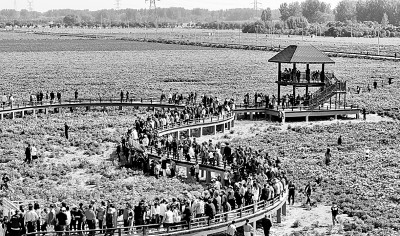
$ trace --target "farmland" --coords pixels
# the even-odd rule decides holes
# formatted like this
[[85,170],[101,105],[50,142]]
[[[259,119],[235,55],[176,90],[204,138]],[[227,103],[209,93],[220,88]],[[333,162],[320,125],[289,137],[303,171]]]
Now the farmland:
[[[195,91],[199,93],[213,94],[223,98],[232,97],[241,102],[245,93],[261,92],[270,95],[275,93],[276,65],[266,61],[275,53],[259,51],[247,51],[108,40],[93,40],[62,37],[29,35],[18,34],[18,40],[6,33],[1,33],[0,37],[5,35],[0,46],[0,93],[12,93],[19,101],[27,99],[30,94],[40,91],[62,91],[64,97],[73,97],[73,91],[78,88],[81,98],[116,97],[120,90],[130,91],[131,96],[138,98],[159,98],[161,93],[172,91],[186,94]],[[116,169],[112,164],[114,145],[132,124],[133,117],[147,114],[143,111],[130,110],[118,111],[111,109],[107,113],[93,112],[81,112],[46,115],[40,114],[38,119],[28,116],[22,119],[4,120],[0,123],[0,149],[4,170],[10,173],[13,183],[14,199],[41,199],[45,202],[66,201],[75,203],[92,199],[110,199],[121,205],[125,200],[138,201],[145,192],[169,198],[190,194],[198,194],[203,186],[182,182],[178,179],[157,181],[153,178],[136,175],[130,170]],[[398,222],[400,216],[399,201],[400,197],[399,174],[400,133],[398,120],[375,123],[369,122],[306,126],[291,126],[284,130],[275,124],[255,124],[251,131],[257,135],[250,138],[235,138],[231,140],[234,146],[245,145],[268,150],[273,156],[283,155],[282,160],[290,178],[296,179],[296,185],[299,189],[321,172],[324,176],[322,185],[318,187],[315,196],[318,202],[330,204],[333,200],[338,202],[343,211],[356,219],[356,223],[345,223],[345,229],[366,232],[378,228],[400,230]],[[383,109],[398,107],[400,83],[399,66],[394,62],[344,58],[333,58],[337,64],[328,67],[327,71],[334,71],[336,76],[347,81],[351,90],[346,102],[364,107],[370,112],[383,114]],[[21,164],[26,142],[35,142],[43,158],[33,169]],[[328,168],[321,164],[322,156],[328,146],[333,150],[333,161]],[[71,140],[67,141],[62,137],[62,124],[68,120],[72,128]],[[378,78],[379,88],[368,93],[365,88]],[[335,143],[339,134],[343,137],[344,145],[338,147]],[[399,110],[394,110],[386,114],[400,119]],[[395,83],[389,86],[386,77],[395,77]],[[364,158],[365,149],[371,149],[370,159]],[[354,93],[357,86],[364,87],[361,94]],[[321,70],[317,66],[310,70]],[[289,92],[291,88],[286,88],[284,92]]]
[[[162,92],[166,92],[170,90],[184,94],[196,90],[199,94],[210,93],[226,97],[232,97],[239,101],[243,100],[243,94],[247,93],[262,92],[270,95],[274,93],[277,66],[266,61],[275,54],[271,52],[216,49],[179,45],[153,44],[149,43],[108,40],[91,40],[83,39],[59,40],[46,38],[42,40],[6,40],[0,48],[4,52],[0,55],[1,71],[1,81],[0,90],[7,93],[13,93],[17,100],[27,99],[31,93],[35,93],[39,91],[63,91],[64,96],[72,96],[72,91],[78,88],[84,97],[115,97],[121,89],[130,91],[133,96],[158,98]],[[383,109],[397,108],[399,81],[399,63],[386,61],[375,61],[351,58],[334,58],[336,64],[326,69],[334,72],[337,77],[348,81],[348,85],[352,90],[347,99],[347,103],[366,107],[368,111],[383,114]],[[375,79],[380,83],[379,89],[366,92],[367,84],[371,87]],[[398,117],[398,111],[384,111],[392,117]],[[393,77],[395,83],[390,86],[387,85],[387,77]],[[357,86],[363,87],[363,91],[360,95],[354,93]],[[320,67],[311,67],[311,70],[320,70]],[[289,93],[290,87],[283,91]],[[381,84],[382,79],[384,83],[383,88]]]

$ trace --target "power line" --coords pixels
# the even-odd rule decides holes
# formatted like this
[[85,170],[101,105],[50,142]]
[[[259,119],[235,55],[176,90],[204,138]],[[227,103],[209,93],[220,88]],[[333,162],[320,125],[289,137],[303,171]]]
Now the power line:
[[146,3],[149,2],[149,7],[148,22],[153,21],[156,27],[157,27],[158,22],[158,18],[157,11],[156,1],[161,1],[159,0],[145,0]]
[[14,10],[17,11],[17,0],[14,0]]
[[256,18],[257,16],[257,15],[259,8],[260,10],[259,5],[262,5],[262,3],[257,0],[254,0],[252,4],[253,5],[253,9],[255,13]]

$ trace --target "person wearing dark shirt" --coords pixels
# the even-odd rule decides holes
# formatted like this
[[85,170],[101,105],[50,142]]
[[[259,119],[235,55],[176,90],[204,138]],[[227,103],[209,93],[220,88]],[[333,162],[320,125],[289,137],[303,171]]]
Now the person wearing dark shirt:
[[339,146],[342,145],[342,136],[339,136],[338,141],[337,142]]
[[261,223],[263,227],[264,233],[265,236],[269,236],[270,234],[270,230],[272,226],[272,222],[271,221],[267,215],[266,214],[264,218],[263,218]]
[[264,188],[262,190],[260,199],[265,201],[268,200],[269,196],[269,189],[267,185],[268,184],[264,184]]
[[335,223],[339,223],[336,217],[337,217],[338,213],[338,206],[334,203],[332,207],[331,206],[332,217],[333,225],[335,225]]
[[19,210],[16,210],[14,215],[12,215],[8,223],[7,229],[9,232],[11,236],[19,236],[21,235],[22,227],[23,226],[22,223]]
[[187,222],[188,226],[189,227],[192,217],[193,214],[192,209],[189,205],[188,201],[187,203],[186,201],[184,212],[183,210],[183,215],[182,220]]
[[289,204],[290,206],[290,201],[292,198],[292,205],[294,205],[295,191],[295,186],[293,182],[291,181],[290,181],[288,186],[289,192],[289,196],[288,198]]
[[231,149],[228,142],[227,144],[226,142],[226,145],[224,149],[224,155],[225,159],[229,165],[230,164],[231,164],[233,160],[232,159]]
[[205,215],[209,217],[208,220],[214,219],[216,212],[215,206],[214,205],[211,200],[212,199],[209,199],[207,204],[205,204]]
[[30,164],[32,160],[31,149],[31,147],[29,143],[27,147],[26,146],[25,155],[26,157],[25,162],[29,164]]
[[68,127],[67,123],[64,124],[65,130],[64,128],[65,134],[65,136],[68,141],[69,135],[68,137],[69,125]]
[[311,186],[311,182],[309,182],[305,188],[305,191],[307,199],[306,204],[311,204],[310,195],[311,197],[312,190]]
[[78,90],[75,90],[75,100],[78,100]]
[[[66,208],[64,207],[62,207],[60,212],[56,215],[56,231],[58,231],[62,232],[67,230],[67,221]],[[57,234],[59,235],[62,236],[62,233]]]

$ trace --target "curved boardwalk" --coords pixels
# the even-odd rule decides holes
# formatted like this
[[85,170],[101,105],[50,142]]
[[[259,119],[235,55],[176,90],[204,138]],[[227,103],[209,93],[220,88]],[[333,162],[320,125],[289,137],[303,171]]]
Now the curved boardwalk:
[[18,115],[22,117],[29,112],[35,115],[37,110],[42,110],[46,114],[52,109],[67,108],[74,109],[78,107],[84,107],[88,110],[94,107],[140,107],[163,108],[176,108],[181,109],[185,107],[182,105],[170,104],[166,102],[161,102],[158,100],[148,99],[132,100],[134,99],[123,100],[112,98],[101,98],[97,99],[89,99],[67,100],[59,102],[23,102],[11,105],[1,106],[0,109],[0,119],[3,119],[7,114],[10,118],[14,118]]
[[[217,214],[213,220],[206,217],[196,218],[192,219],[189,225],[186,223],[178,223],[168,228],[160,228],[160,225],[148,225],[129,227],[128,228],[120,227],[114,229],[115,233],[119,235],[158,235],[162,236],[173,235],[208,235],[225,231],[229,223],[235,220],[235,225],[239,227],[245,224],[246,218],[254,225],[256,221],[262,219],[267,214],[277,216],[277,222],[281,223],[281,216],[286,214],[286,204],[289,190],[285,189],[280,195],[269,201],[259,201],[253,204],[228,212]],[[130,101],[124,102],[114,100],[108,101],[81,100],[77,101],[71,101],[55,104],[26,104],[16,107],[4,107],[0,112],[1,115],[19,112],[33,111],[34,114],[37,109],[49,109],[65,107],[91,107],[98,106],[102,107],[111,106],[137,106],[152,107],[183,108],[184,106],[143,100],[139,102]],[[201,136],[203,133],[203,129],[211,128],[211,134],[215,134],[219,125],[221,131],[230,130],[234,123],[235,114],[231,113],[223,116],[208,117],[201,119],[190,120],[189,122],[183,122],[158,129],[158,132],[160,136],[183,132],[188,132],[189,136],[193,136],[196,134],[192,130],[200,130],[196,135]],[[206,173],[206,182],[210,181],[212,174],[220,175],[225,172],[224,166],[213,166],[200,164],[200,170]],[[194,164],[194,160],[187,161],[183,160],[176,160],[176,165],[187,169],[187,176],[189,176],[189,169]],[[18,207],[7,199],[3,199],[3,206],[6,212],[18,209]],[[88,230],[79,232],[83,234],[103,234],[102,230]],[[38,232],[32,235],[44,235],[56,236],[57,232]],[[149,158],[156,159],[162,159],[150,148]]]

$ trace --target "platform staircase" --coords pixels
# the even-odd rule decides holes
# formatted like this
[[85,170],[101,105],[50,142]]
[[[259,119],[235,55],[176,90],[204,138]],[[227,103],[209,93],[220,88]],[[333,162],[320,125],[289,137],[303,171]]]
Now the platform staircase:
[[346,81],[342,81],[333,76],[333,77],[329,79],[325,85],[315,92],[309,102],[309,104],[308,109],[313,110],[318,107],[322,105],[329,99],[335,95],[341,93],[346,93]]
[[17,205],[15,203],[4,197],[2,198],[1,199],[1,204],[0,208],[2,211],[3,216],[7,216],[10,217],[13,213],[14,215],[15,210],[17,210],[19,209]]

